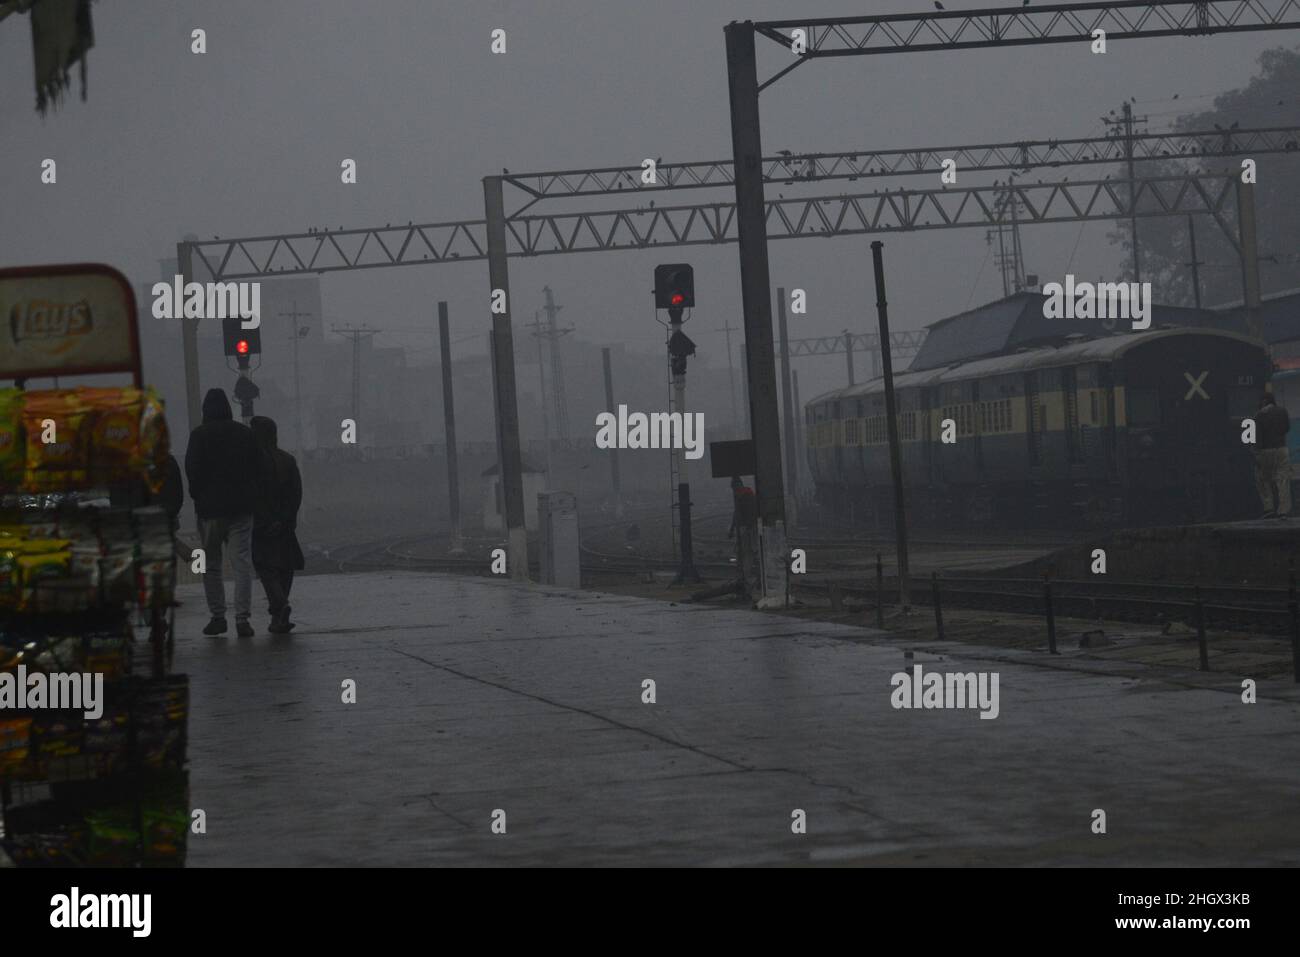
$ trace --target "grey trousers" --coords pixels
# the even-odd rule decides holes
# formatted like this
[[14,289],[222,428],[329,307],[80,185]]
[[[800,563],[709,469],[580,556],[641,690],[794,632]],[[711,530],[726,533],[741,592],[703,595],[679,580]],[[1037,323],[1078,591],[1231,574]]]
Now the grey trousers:
[[234,518],[216,518],[199,521],[199,537],[205,556],[204,590],[211,617],[224,618],[226,610],[225,593],[223,578],[223,548],[229,541],[230,559],[234,577],[234,594],[235,616],[237,620],[248,620],[251,610],[253,568],[251,550],[253,519],[251,515]]
[[1292,506],[1290,485],[1292,477],[1288,449],[1283,448],[1261,449],[1256,451],[1256,477],[1258,492],[1266,512],[1273,512],[1284,517],[1290,514]]

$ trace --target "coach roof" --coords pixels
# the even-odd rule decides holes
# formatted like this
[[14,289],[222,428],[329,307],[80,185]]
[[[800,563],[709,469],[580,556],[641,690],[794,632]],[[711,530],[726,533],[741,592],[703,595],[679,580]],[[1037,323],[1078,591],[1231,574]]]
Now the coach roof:
[[[977,359],[946,368],[900,373],[894,377],[896,390],[901,390],[1031,371],[1037,369],[1115,361],[1134,348],[1162,339],[1176,337],[1209,337],[1260,345],[1258,340],[1233,332],[1189,327],[1112,335],[1069,344],[1058,348],[1048,347],[1032,349],[1008,355]],[[809,404],[867,396],[883,392],[883,376],[872,380],[824,393],[810,400]]]

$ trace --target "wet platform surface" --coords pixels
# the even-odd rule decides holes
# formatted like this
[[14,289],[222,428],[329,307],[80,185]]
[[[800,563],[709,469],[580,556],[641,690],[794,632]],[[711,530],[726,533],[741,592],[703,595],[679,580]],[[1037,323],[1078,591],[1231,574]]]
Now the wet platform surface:
[[[1093,660],[1084,671],[1036,652],[922,645],[905,647],[887,634],[763,614],[466,578],[399,572],[304,577],[294,587],[297,630],[287,638],[267,635],[259,598],[253,639],[207,639],[198,634],[207,617],[197,585],[181,589],[175,670],[191,675],[190,757],[192,802],[207,813],[208,833],[190,836],[189,865],[376,865],[1083,864],[1299,864],[1300,695],[1284,680],[1260,681],[1260,703],[1243,705],[1234,675],[1215,689],[1183,687],[1164,672],[1134,678]],[[976,710],[894,710],[890,677],[916,662],[928,670],[998,672],[1000,716],[981,721]],[[1094,808],[1107,812],[1107,834],[1091,834]],[[793,810],[806,811],[807,834],[791,833]],[[356,704],[341,702],[344,679],[356,681]],[[642,703],[644,679],[655,680],[656,704]],[[506,834],[491,832],[497,809],[505,811]]]

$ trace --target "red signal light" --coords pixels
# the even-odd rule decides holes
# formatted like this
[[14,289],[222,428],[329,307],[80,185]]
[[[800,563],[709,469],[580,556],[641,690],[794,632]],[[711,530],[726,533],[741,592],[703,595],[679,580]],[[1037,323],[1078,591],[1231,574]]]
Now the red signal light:
[[685,296],[680,293],[675,293],[671,295],[670,301],[673,306],[681,306],[685,301]]
[[239,355],[247,355],[249,351],[249,342],[245,339],[239,339],[236,344],[236,350]]

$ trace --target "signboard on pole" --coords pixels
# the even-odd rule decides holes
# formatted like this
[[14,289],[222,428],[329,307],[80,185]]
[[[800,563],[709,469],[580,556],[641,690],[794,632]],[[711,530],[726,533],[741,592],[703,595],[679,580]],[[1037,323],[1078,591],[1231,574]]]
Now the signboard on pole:
[[118,271],[100,263],[0,269],[0,372],[5,378],[20,379],[119,372],[131,372],[138,387],[142,385],[135,296],[126,278]]

